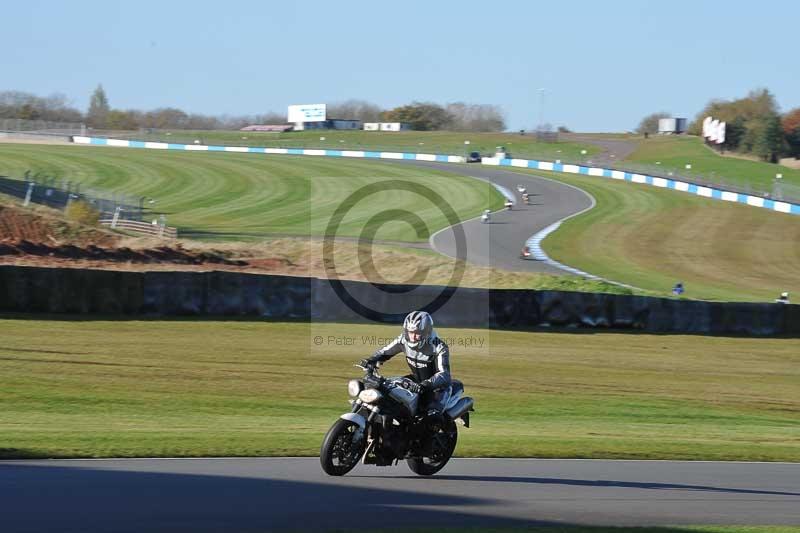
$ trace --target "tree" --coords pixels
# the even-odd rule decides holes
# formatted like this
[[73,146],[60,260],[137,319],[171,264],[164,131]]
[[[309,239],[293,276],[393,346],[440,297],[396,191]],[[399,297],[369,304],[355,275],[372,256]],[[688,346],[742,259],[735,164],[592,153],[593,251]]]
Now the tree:
[[800,108],[796,108],[785,115],[782,120],[782,127],[790,155],[796,158],[800,158]]
[[107,116],[106,127],[113,130],[135,130],[139,128],[139,113],[132,110],[123,111],[114,109],[109,112]]
[[404,122],[409,123],[412,129],[423,131],[445,129],[452,121],[451,115],[441,106],[435,103],[417,102],[415,101],[408,105],[395,108],[389,111],[383,112],[383,119],[388,122]]
[[145,113],[143,120],[143,126],[146,127],[160,129],[185,129],[188,121],[188,115],[180,109],[174,108],[160,108],[155,110]]
[[91,96],[86,118],[89,126],[95,128],[105,128],[107,125],[107,121],[110,108],[107,96],[101,84],[99,84]]
[[640,122],[636,130],[639,134],[653,134],[658,133],[659,120],[663,118],[672,118],[671,114],[667,112],[657,112],[646,116]]
[[502,111],[496,106],[484,104],[467,104],[462,102],[448,103],[445,109],[450,118],[450,122],[447,127],[455,131],[478,131],[482,132],[501,131],[505,130],[505,121]]
[[69,107],[65,96],[57,94],[44,98],[28,93],[16,91],[2,91],[0,95],[0,119],[8,118],[12,119],[41,120],[57,122],[81,122],[83,118],[82,114],[76,109]]
[[[351,99],[344,102],[331,104],[327,106],[327,115],[331,118],[348,119],[359,120],[363,122],[376,122],[380,121],[381,114],[383,111],[380,107],[372,103],[363,100]],[[284,117],[278,124],[287,122]]]
[[785,151],[785,140],[780,118],[776,113],[756,120],[754,125],[750,129],[753,133],[753,137],[752,152],[764,160],[769,162],[776,163],[780,154]]
[[703,120],[709,116],[726,123],[726,135],[725,148],[743,153],[753,153],[768,161],[775,161],[786,148],[786,140],[783,131],[778,135],[780,120],[777,103],[774,96],[768,89],[763,88],[750,91],[746,97],[731,101],[713,100],[700,112],[689,129],[690,133],[701,135]]
[[725,132],[725,141],[723,144],[724,149],[734,151],[740,149],[743,140],[747,132],[746,122],[745,118],[741,116],[738,116],[730,122],[726,123]]

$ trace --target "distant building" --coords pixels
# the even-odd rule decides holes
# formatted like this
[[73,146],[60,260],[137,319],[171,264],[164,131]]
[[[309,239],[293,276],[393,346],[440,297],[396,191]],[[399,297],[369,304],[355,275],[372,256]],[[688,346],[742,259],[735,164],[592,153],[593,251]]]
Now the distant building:
[[301,128],[295,127],[295,130],[302,129],[302,130],[321,129],[346,130],[356,130],[361,129],[363,123],[359,120],[347,119],[327,119],[321,121],[305,122],[301,123]]
[[406,123],[398,122],[385,122],[379,124],[379,131],[402,131],[411,129],[410,124]]
[[380,127],[380,123],[364,123],[363,128],[366,131],[379,131]]
[[680,134],[686,132],[688,122],[686,118],[660,118],[658,125],[658,134]]
[[241,128],[240,131],[267,132],[282,132],[291,131],[294,126],[286,124],[287,125],[251,125]]

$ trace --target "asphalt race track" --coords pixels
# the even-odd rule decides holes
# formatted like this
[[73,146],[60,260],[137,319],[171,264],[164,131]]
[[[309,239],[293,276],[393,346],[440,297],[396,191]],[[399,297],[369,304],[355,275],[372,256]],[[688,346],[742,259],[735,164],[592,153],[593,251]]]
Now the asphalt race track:
[[489,525],[517,526],[542,524],[649,525],[721,524],[736,525],[800,524],[800,464],[518,459],[455,459],[439,474],[428,479],[413,475],[405,464],[386,468],[360,465],[345,478],[328,477],[322,472],[317,458],[225,458],[221,459],[36,460],[0,462],[0,507],[3,533],[112,531],[117,532],[177,532],[309,530],[409,527],[455,527]]
[[[592,207],[592,198],[581,190],[549,179],[526,175],[510,171],[479,165],[408,161],[397,164],[410,164],[478,178],[497,184],[514,193],[517,203],[511,210],[492,213],[490,223],[485,224],[478,219],[469,220],[462,224],[466,237],[467,261],[478,265],[519,272],[541,272],[565,275],[565,271],[540,261],[520,259],[520,252],[525,243],[531,236],[559,220]],[[454,232],[449,228],[434,235],[432,244],[434,249],[448,256],[457,257]],[[528,189],[531,205],[524,205],[516,188],[519,183]]]

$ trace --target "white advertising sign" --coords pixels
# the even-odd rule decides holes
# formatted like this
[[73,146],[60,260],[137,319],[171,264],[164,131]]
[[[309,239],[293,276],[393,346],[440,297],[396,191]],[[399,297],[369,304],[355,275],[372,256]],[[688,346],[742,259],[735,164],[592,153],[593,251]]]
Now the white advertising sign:
[[709,141],[716,142],[719,128],[719,120],[715,119],[711,121],[709,128],[708,137]]
[[710,117],[706,117],[703,121],[702,130],[702,134],[704,138],[706,138],[710,136],[710,128],[712,120],[712,117],[708,116]]
[[326,120],[326,104],[302,104],[300,105],[292,105],[288,106],[288,123],[307,122],[317,122]]

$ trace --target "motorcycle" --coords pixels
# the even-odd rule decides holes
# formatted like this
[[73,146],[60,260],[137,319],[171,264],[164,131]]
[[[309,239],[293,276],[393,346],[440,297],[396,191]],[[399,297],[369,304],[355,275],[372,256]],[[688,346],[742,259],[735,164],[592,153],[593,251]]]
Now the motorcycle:
[[491,218],[490,212],[491,211],[487,210],[481,215],[481,221],[482,223],[486,223],[490,222]]
[[464,388],[460,381],[452,380],[450,388],[441,393],[440,403],[444,407],[442,416],[433,419],[419,412],[421,391],[417,383],[406,377],[382,378],[377,368],[355,365],[365,371],[365,378],[348,382],[348,391],[351,396],[352,411],[344,414],[334,423],[325,436],[321,447],[320,458],[322,469],[330,476],[342,476],[351,471],[360,461],[378,466],[389,466],[405,459],[410,469],[418,475],[429,476],[441,470],[451,458],[457,443],[457,422],[470,427],[469,411],[475,411],[473,398],[463,396]]

